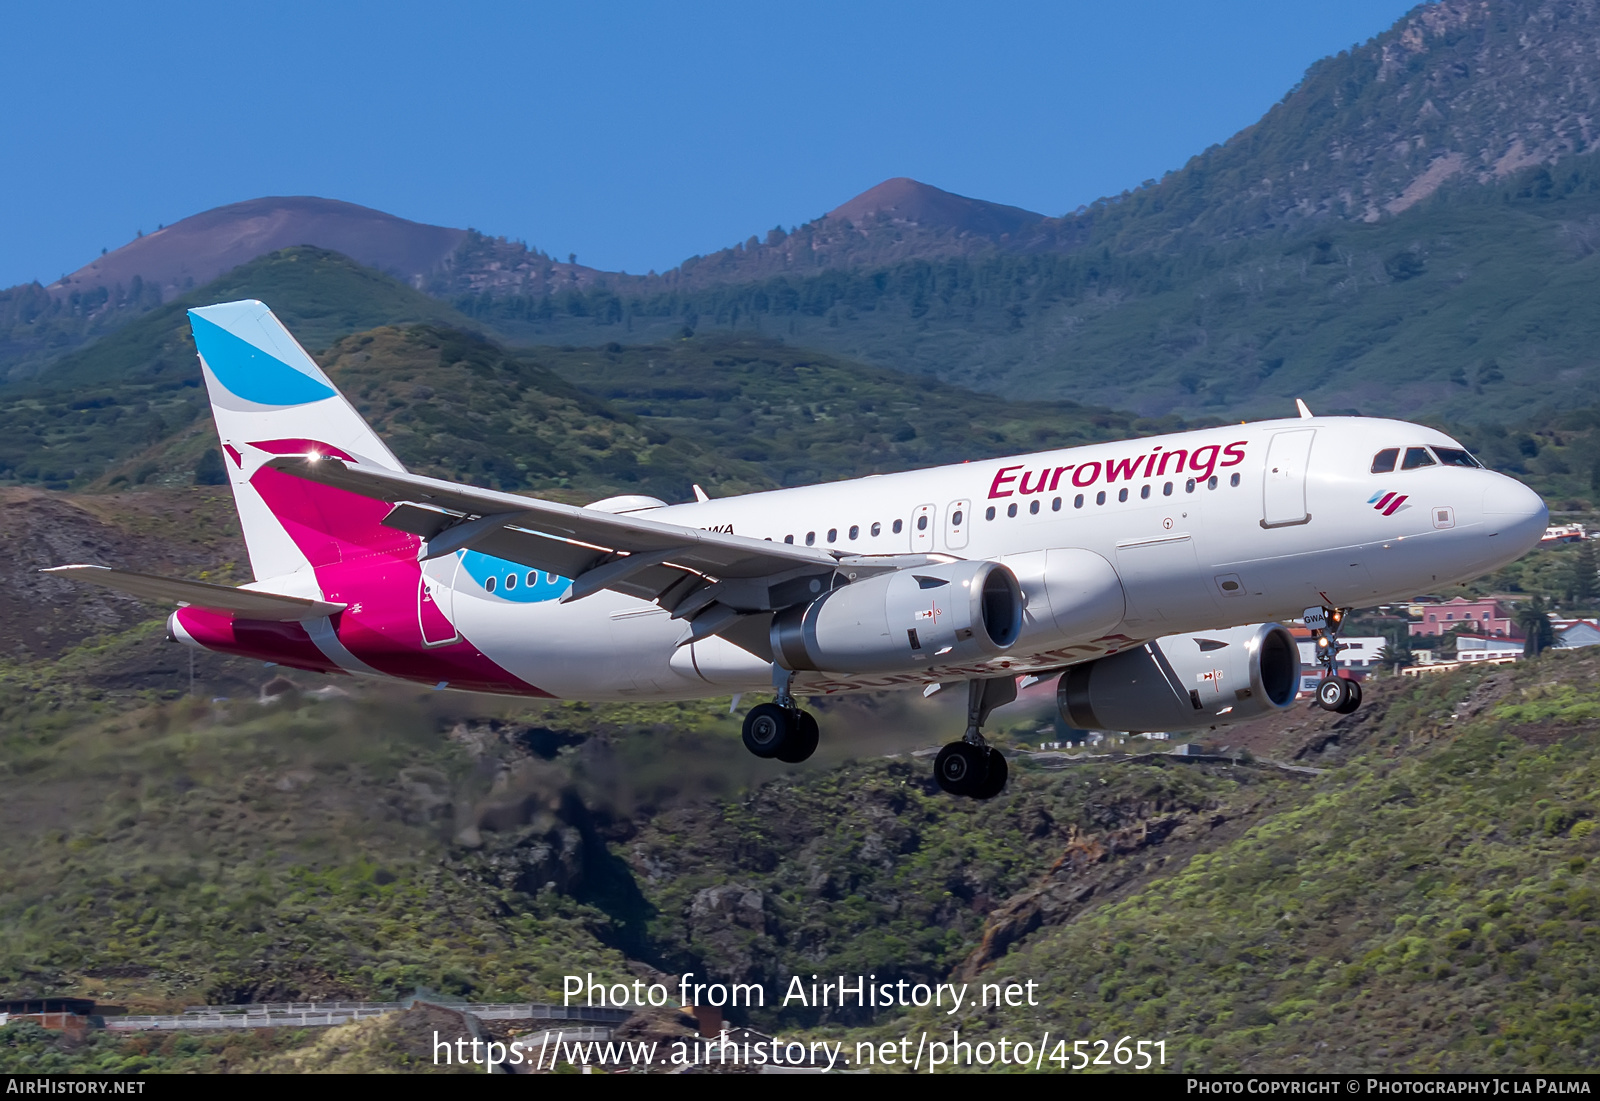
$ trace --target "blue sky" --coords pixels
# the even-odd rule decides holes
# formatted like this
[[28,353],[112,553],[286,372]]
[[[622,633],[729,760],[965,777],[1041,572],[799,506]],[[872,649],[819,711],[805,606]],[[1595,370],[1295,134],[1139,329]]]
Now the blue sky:
[[11,4],[0,15],[0,149],[0,286],[53,279],[151,228],[224,203],[270,194],[314,194],[360,203],[413,219],[509,236],[598,267],[644,272],[818,215],[887,177],[910,176],[955,192],[1056,214],[1159,175],[1259,118],[1318,59],[1383,31],[1413,5],[1394,0],[1075,3],[610,3]]

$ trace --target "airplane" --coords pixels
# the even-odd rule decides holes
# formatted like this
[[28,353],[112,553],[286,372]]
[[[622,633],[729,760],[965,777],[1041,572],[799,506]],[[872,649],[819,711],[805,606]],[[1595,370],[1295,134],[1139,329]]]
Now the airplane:
[[820,728],[797,698],[865,690],[967,686],[967,733],[938,752],[934,779],[949,794],[990,799],[1006,786],[1007,760],[981,734],[991,711],[1016,699],[1018,687],[1056,676],[1059,713],[1074,728],[1168,732],[1222,726],[1292,706],[1301,676],[1297,645],[1278,619],[1302,618],[1316,632],[1324,673],[1313,705],[1348,713],[1360,705],[1360,684],[1335,673],[1338,627],[1347,611],[1482,575],[1524,555],[1546,532],[1547,507],[1533,490],[1485,467],[1448,434],[1399,420],[1316,416],[1298,400],[1298,416],[745,495],[677,504],[632,494],[577,507],[409,473],[264,303],[250,299],[189,310],[190,322],[255,580],[236,588],[81,563],[47,571],[179,606],[167,623],[172,641],[315,672],[389,677],[446,688],[560,699],[673,701],[773,689],[743,720],[743,744],[758,756],[795,764],[816,750]]

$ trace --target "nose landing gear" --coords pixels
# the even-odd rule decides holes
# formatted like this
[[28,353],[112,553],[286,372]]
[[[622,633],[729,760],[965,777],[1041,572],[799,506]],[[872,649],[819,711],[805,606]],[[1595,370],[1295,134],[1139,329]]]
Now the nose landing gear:
[[1325,710],[1348,715],[1358,709],[1362,701],[1362,688],[1357,680],[1339,675],[1336,663],[1337,653],[1344,648],[1337,640],[1341,625],[1349,610],[1323,607],[1307,608],[1304,614],[1304,622],[1311,631],[1316,645],[1316,660],[1323,668],[1323,679],[1317,687],[1315,703]]
[[1009,770],[1005,757],[985,742],[980,728],[993,709],[1015,700],[1017,692],[1014,676],[969,681],[968,728],[962,740],[945,745],[935,759],[934,772],[936,782],[946,793],[981,799],[991,799],[1004,790]]
[[757,757],[776,759],[785,763],[799,763],[809,758],[818,746],[820,733],[814,716],[799,708],[791,694],[792,672],[775,668],[774,680],[778,693],[775,703],[762,704],[752,708],[743,723],[742,739],[746,748]]

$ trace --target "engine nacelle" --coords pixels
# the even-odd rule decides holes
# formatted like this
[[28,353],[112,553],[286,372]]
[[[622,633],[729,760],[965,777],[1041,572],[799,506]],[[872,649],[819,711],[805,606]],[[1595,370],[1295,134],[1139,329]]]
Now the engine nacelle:
[[842,586],[805,605],[786,609],[774,617],[770,638],[772,649],[780,664],[789,669],[849,672],[906,672],[928,667],[986,660],[1004,652],[1017,640],[1022,628],[1023,598],[1016,576],[1002,564],[988,561],[961,561],[900,570]]
[[1289,707],[1296,695],[1301,667],[1297,644],[1283,626],[1271,623],[1167,636],[1131,650],[1072,667],[1063,674],[1058,685],[1058,707],[1065,722],[1083,729],[1141,732],[1193,729],[1233,723]]

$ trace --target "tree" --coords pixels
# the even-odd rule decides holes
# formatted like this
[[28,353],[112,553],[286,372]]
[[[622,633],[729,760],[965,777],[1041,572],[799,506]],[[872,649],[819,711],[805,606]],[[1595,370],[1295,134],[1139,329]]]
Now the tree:
[[1529,602],[1518,609],[1516,620],[1525,633],[1524,657],[1537,657],[1543,650],[1555,645],[1554,630],[1549,620],[1546,604],[1542,595],[1534,595]]
[[1415,663],[1415,657],[1411,645],[1409,631],[1406,625],[1401,625],[1386,632],[1388,640],[1377,656],[1378,663],[1387,667],[1409,667]]
[[218,450],[214,448],[208,448],[201,454],[194,471],[194,485],[228,485],[228,475]]
[[1600,579],[1596,579],[1600,571],[1600,560],[1591,541],[1586,540],[1580,543],[1568,566],[1568,576],[1566,582],[1566,595],[1569,603],[1584,608],[1592,607],[1597,588],[1600,588]]

